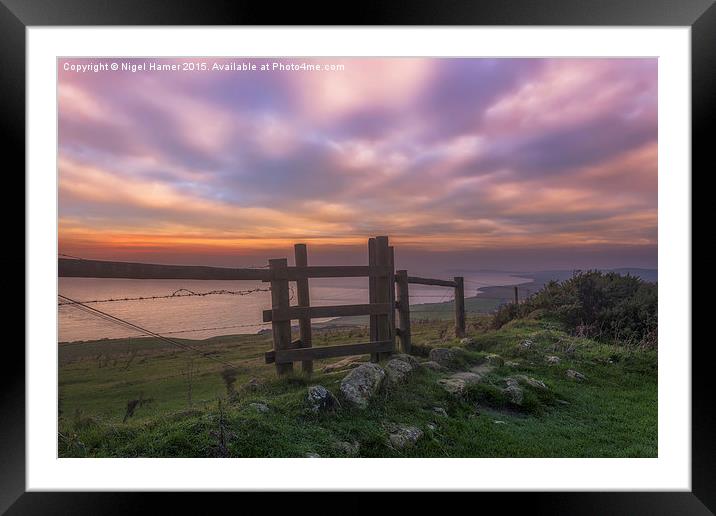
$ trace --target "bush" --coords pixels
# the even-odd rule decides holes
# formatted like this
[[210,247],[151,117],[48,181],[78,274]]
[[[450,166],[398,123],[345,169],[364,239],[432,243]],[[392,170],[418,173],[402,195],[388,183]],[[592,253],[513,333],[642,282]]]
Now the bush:
[[657,284],[642,281],[637,277],[610,272],[590,271],[578,271],[569,279],[562,282],[552,281],[519,305],[511,304],[499,308],[494,317],[493,324],[498,329],[511,320],[526,317],[537,312],[541,317],[557,319],[576,335],[604,341],[616,341],[622,343],[647,347],[657,347]]

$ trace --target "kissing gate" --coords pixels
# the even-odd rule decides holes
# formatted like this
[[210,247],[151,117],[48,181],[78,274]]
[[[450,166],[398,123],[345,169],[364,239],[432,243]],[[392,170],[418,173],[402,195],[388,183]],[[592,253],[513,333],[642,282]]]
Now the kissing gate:
[[[314,359],[353,355],[370,354],[373,361],[379,360],[382,354],[392,353],[396,348],[396,336],[400,339],[402,351],[409,354],[411,350],[409,295],[408,283],[451,287],[455,289],[455,312],[456,336],[461,337],[465,334],[464,290],[462,277],[456,277],[451,281],[408,276],[405,270],[395,271],[393,247],[389,245],[387,235],[368,239],[368,266],[308,266],[306,244],[295,244],[295,267],[289,267],[285,258],[269,260],[270,279],[271,289],[272,308],[263,312],[263,322],[271,322],[274,349],[265,354],[266,363],[275,363],[278,375],[292,372],[294,361],[302,361],[302,371],[311,374]],[[365,277],[369,277],[369,304],[314,307],[310,306],[308,278]],[[312,348],[311,318],[315,318],[369,315],[369,342]],[[295,281],[297,289],[297,306],[290,306],[289,293],[289,281]],[[299,320],[299,339],[292,342],[291,333],[291,320]],[[396,310],[399,318],[396,329]],[[395,287],[397,283],[397,302]]]

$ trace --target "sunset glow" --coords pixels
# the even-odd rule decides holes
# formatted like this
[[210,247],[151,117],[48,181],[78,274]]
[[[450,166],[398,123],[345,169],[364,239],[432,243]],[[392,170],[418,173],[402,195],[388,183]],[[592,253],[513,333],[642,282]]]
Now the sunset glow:
[[[252,64],[303,62],[345,65],[341,71],[191,72],[155,71],[77,72],[59,67],[59,252],[91,258],[181,263],[246,264],[286,254],[294,242],[307,242],[318,258],[353,253],[360,262],[367,237],[387,234],[406,259],[422,252],[439,253],[445,265],[464,265],[476,256],[485,267],[557,268],[573,262],[575,266],[656,266],[657,228],[657,60],[651,59],[251,59]],[[59,63],[95,63],[103,60],[71,59]],[[235,59],[201,59],[207,63],[234,63]],[[183,60],[161,59],[152,62],[179,63]],[[511,260],[500,260],[501,253],[510,253]],[[140,65],[144,59],[123,60]]]

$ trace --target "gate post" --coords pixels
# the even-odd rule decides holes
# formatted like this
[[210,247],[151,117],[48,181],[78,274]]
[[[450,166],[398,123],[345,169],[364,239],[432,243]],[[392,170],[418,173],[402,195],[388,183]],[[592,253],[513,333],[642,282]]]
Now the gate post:
[[399,317],[399,324],[401,347],[401,352],[411,354],[411,337],[410,320],[409,297],[408,275],[406,270],[396,270],[397,296],[397,305]]
[[[308,277],[296,279],[297,293],[297,305],[303,307],[310,307],[309,284]],[[299,320],[301,348],[312,348],[312,331],[310,318],[303,318]],[[307,260],[307,249],[306,244],[295,244],[294,248],[295,254],[295,263],[296,267],[305,267],[308,265]],[[313,371],[313,360],[304,360],[302,363],[302,370],[306,375],[311,375]]]
[[[289,292],[287,262],[286,258],[269,260],[269,268],[273,274],[271,280],[271,289],[272,309],[277,309],[287,313],[289,309]],[[274,351],[291,349],[291,320],[279,321],[272,320],[272,331]],[[276,371],[279,376],[293,372],[293,363],[280,363],[276,361]]]
[[[369,339],[372,343],[378,341],[378,330],[377,315],[369,315]],[[376,238],[369,238],[368,245],[368,263],[371,268],[377,265],[376,260]],[[372,271],[369,274],[369,303],[371,304],[376,303],[376,292],[377,278]],[[371,362],[379,362],[379,353],[371,353]]]
[[[376,278],[376,291],[375,295],[377,303],[393,303],[393,307],[392,311],[394,312],[394,281],[390,249],[387,236],[378,236],[375,240],[375,247],[376,265],[391,268],[390,272],[386,275],[381,275]],[[377,340],[381,341],[394,340],[394,328],[392,325],[393,319],[389,313],[382,315],[378,315],[376,319],[377,325]],[[379,359],[390,354],[386,353],[377,355]]]
[[465,337],[466,324],[465,317],[464,292],[464,277],[454,277],[455,287],[454,301],[455,311],[455,331],[456,337],[460,338]]

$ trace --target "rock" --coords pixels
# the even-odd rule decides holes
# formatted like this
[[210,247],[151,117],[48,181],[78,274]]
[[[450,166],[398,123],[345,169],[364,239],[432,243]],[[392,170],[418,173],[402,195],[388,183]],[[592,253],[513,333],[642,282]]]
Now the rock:
[[508,367],[515,368],[520,366],[520,363],[515,361],[508,361],[504,364]]
[[372,363],[364,363],[349,372],[347,376],[341,381],[340,388],[342,394],[346,400],[360,408],[366,408],[370,399],[377,393],[381,386],[385,377],[385,372],[379,365]]
[[405,354],[396,354],[391,357],[392,360],[398,360],[406,362],[411,365],[415,369],[420,368],[420,363],[417,358],[411,355]]
[[458,348],[432,348],[429,353],[429,360],[436,362],[442,366],[448,367],[463,353],[462,349]]
[[566,372],[566,376],[577,381],[582,381],[586,380],[586,376],[583,374],[575,370],[569,369]]
[[[385,372],[390,382],[396,384],[402,382],[410,372],[412,372],[417,366],[412,365],[410,362],[396,358],[393,358],[385,364]],[[416,365],[417,361],[415,361]]]
[[319,454],[311,452],[312,453],[308,453],[304,456],[307,458],[321,458],[321,456]]
[[448,415],[445,409],[441,407],[433,407],[433,412],[439,416],[447,418],[449,416]]
[[465,371],[456,373],[447,378],[438,379],[438,384],[442,386],[447,392],[453,395],[458,396],[463,394],[467,385],[478,383],[483,379],[483,375],[473,372]]
[[544,357],[548,364],[553,365],[559,364],[561,361],[560,357],[552,355],[547,355],[549,356]]
[[468,384],[479,383],[483,379],[482,375],[475,372],[467,371],[463,372],[459,372],[455,373],[450,377],[465,381],[467,385]]
[[493,423],[496,424],[506,424],[506,422],[501,420],[493,420]]
[[462,338],[460,341],[461,346],[466,347],[470,347],[474,346],[478,343],[477,342],[474,338],[470,337],[465,337],[467,338]]
[[341,441],[334,444],[334,448],[338,451],[346,455],[351,456],[358,456],[360,449],[360,445],[357,441],[349,442],[345,441]]
[[268,406],[264,403],[259,402],[257,403],[250,403],[249,406],[255,410],[262,413],[266,413],[270,410]]
[[322,370],[322,372],[327,373],[345,370],[354,368],[359,366],[363,363],[361,358],[356,356],[351,356],[334,363],[326,365]]
[[435,371],[440,371],[444,370],[444,367],[438,363],[434,361],[426,361],[428,362],[423,362],[422,365],[423,366],[428,369]]
[[548,390],[548,387],[541,381],[527,376],[521,375],[516,378],[522,382],[535,388],[543,390]]
[[494,354],[489,354],[486,358],[489,364],[495,367],[500,367],[504,366],[505,362],[503,358],[498,355]]
[[457,396],[462,395],[464,392],[467,384],[464,380],[456,378],[445,378],[438,380],[438,384],[450,394]]
[[308,387],[307,401],[312,412],[316,413],[336,410],[340,408],[340,404],[337,398],[327,389],[322,384]]
[[560,399],[555,399],[556,403],[558,403],[562,405],[569,405],[570,403],[568,401]]
[[521,341],[518,347],[522,349],[529,349],[533,347],[534,345],[533,341],[529,339],[524,339],[526,340]]
[[414,445],[423,436],[423,432],[419,428],[412,426],[400,426],[395,429],[395,431],[389,435],[389,442],[392,447],[396,449],[402,449]]
[[437,425],[433,423],[429,423],[425,426],[431,431],[435,431],[437,429]]
[[505,381],[507,383],[507,387],[503,389],[503,393],[507,396],[512,403],[517,405],[521,405],[523,400],[524,396],[523,390],[519,386],[519,381],[513,378],[506,378]]

